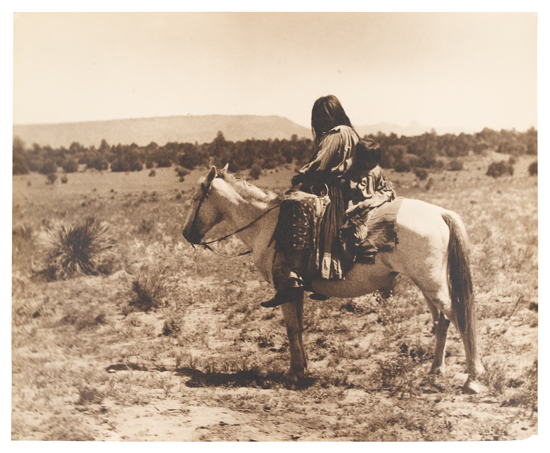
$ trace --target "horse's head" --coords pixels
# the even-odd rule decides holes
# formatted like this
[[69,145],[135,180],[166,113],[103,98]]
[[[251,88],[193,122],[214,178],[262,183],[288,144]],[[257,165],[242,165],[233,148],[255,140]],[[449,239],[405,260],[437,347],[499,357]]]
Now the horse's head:
[[[218,175],[218,170],[213,166],[209,173],[204,177],[199,180],[200,187],[192,198],[191,205],[186,221],[184,225],[183,234],[186,240],[192,244],[196,244],[200,243],[206,233],[223,220],[221,211],[216,199],[213,186],[213,182]],[[225,172],[227,167],[220,171]]]
[[200,186],[193,197],[188,215],[183,230],[183,235],[191,244],[200,244],[205,235],[216,225],[224,220],[229,221],[237,232],[243,231],[242,224],[248,222],[255,223],[258,218],[263,216],[266,210],[271,210],[279,206],[279,198],[275,193],[265,192],[243,179],[238,179],[227,171],[228,164],[223,169],[218,170],[214,166],[207,175],[199,180]]

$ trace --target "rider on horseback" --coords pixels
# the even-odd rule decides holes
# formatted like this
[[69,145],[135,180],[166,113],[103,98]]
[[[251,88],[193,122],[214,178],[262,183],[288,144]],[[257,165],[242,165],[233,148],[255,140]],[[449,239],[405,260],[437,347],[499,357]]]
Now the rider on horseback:
[[395,199],[395,192],[390,181],[385,176],[380,166],[381,152],[380,145],[370,138],[359,142],[356,146],[356,153],[354,162],[347,176],[348,182],[344,196],[349,200],[347,209],[345,214],[346,220],[340,231],[340,237],[342,245],[353,254],[360,256],[364,248],[363,242],[367,237],[368,231],[367,224],[370,212],[385,203]]
[[[301,298],[308,282],[303,282],[306,271],[317,278],[332,279],[342,279],[347,268],[343,248],[338,236],[343,223],[348,203],[352,200],[349,182],[349,175],[356,157],[356,145],[360,140],[341,104],[335,96],[329,95],[318,99],[313,105],[311,122],[314,139],[317,146],[316,152],[310,162],[300,169],[298,174],[292,180],[293,187],[281,205],[276,246],[277,251],[273,271],[274,284],[277,292],[274,298],[260,305],[267,307],[272,307]],[[314,251],[308,242],[311,238],[311,231],[299,224],[315,209],[311,205],[295,196],[296,191],[328,196],[329,201],[320,224],[318,236],[312,239],[315,244]],[[316,269],[310,271],[312,262]],[[282,228],[281,224],[291,229]]]

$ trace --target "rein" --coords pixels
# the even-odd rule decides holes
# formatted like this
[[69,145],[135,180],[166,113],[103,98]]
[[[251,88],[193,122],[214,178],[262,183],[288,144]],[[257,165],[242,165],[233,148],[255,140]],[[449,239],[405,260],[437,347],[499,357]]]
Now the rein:
[[[190,243],[194,249],[196,245],[202,246],[206,249],[220,256],[227,258],[233,258],[247,255],[252,253],[252,251],[243,252],[237,255],[225,255],[218,252],[214,250],[210,247],[210,244],[219,243],[224,240],[245,230],[251,226],[274,209],[278,208],[281,204],[277,204],[269,209],[263,213],[258,217],[248,224],[241,228],[227,235],[217,239],[205,242],[196,243],[196,244]],[[199,211],[205,199],[208,198],[208,193],[211,184],[202,187],[203,192],[193,219],[191,227],[192,232],[195,229]]]

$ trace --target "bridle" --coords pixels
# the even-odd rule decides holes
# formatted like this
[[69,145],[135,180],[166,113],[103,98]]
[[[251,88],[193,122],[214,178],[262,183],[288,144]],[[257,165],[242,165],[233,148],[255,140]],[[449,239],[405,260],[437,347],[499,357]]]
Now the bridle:
[[[211,185],[211,182],[209,182],[208,185],[201,184],[202,193],[196,210],[193,219],[191,226],[191,231],[195,230],[198,219],[198,217],[199,211],[205,199],[208,198],[208,192]],[[191,244],[194,249],[194,243],[191,243]],[[202,245],[200,242],[198,245]]]
[[[221,254],[210,247],[210,244],[222,242],[222,241],[247,229],[267,214],[281,205],[277,204],[266,211],[250,223],[227,235],[217,239],[205,242],[196,243],[190,242],[193,248],[197,245],[201,246],[222,257],[231,258],[243,256],[252,253],[250,250],[233,256]],[[201,197],[194,215],[191,227],[191,231],[195,231],[196,226],[200,209],[205,199],[209,198],[209,191],[212,180],[207,184],[201,185],[202,191]]]

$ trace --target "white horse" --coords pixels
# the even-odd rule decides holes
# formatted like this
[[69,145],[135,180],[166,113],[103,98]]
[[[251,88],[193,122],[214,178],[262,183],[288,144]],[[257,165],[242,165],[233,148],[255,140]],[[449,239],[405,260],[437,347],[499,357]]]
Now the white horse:
[[[312,286],[315,291],[328,296],[345,298],[358,297],[387,286],[397,274],[403,274],[412,280],[423,293],[434,321],[436,340],[433,362],[430,373],[443,373],[447,331],[450,321],[461,334],[465,350],[468,378],[464,386],[464,392],[475,393],[480,391],[475,377],[484,371],[478,355],[476,317],[468,255],[468,238],[463,224],[458,214],[418,200],[404,199],[397,216],[398,243],[393,252],[378,252],[374,264],[355,264],[342,281],[315,280]],[[191,244],[200,244],[206,233],[222,221],[227,221],[235,233],[250,249],[257,269],[267,281],[273,283],[272,270],[274,246],[269,244],[278,220],[280,199],[275,195],[266,193],[245,181],[237,180],[224,169],[219,171],[213,166],[209,174],[199,180],[200,188],[195,195],[182,234]],[[303,377],[307,364],[302,338],[303,326],[303,301],[281,305],[287,329],[291,356],[290,372],[286,375],[295,380]]]

